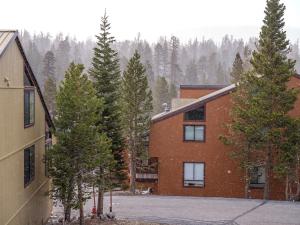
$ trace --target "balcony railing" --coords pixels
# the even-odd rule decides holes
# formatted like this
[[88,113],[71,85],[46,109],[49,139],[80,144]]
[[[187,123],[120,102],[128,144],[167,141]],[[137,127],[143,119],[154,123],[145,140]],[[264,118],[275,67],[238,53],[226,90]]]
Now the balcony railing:
[[152,181],[156,181],[158,178],[158,158],[153,158],[155,157],[151,158],[146,162],[143,162],[141,161],[137,163],[136,178],[137,181],[143,182]]

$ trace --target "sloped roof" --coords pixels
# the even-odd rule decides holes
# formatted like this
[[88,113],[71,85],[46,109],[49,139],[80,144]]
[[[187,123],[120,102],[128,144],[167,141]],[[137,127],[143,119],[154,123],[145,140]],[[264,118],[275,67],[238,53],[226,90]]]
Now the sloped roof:
[[54,128],[54,125],[48,110],[45,102],[40,88],[32,70],[26,56],[21,43],[18,36],[18,31],[14,30],[0,30],[0,59],[3,54],[9,45],[15,40],[22,56],[23,56],[24,61],[25,65],[28,70],[29,74],[29,78],[33,83],[37,90],[38,94],[40,98],[46,115],[46,119],[48,123],[49,126]]
[[[168,118],[183,112],[185,112],[193,109],[217,98],[225,95],[231,93],[234,89],[235,91],[236,86],[235,84],[231,84],[231,85],[225,87],[201,97],[192,102],[181,107],[175,109],[168,112],[163,112],[156,115],[151,118],[152,122],[157,122]],[[217,88],[223,86],[221,85],[186,85],[190,87],[194,86],[196,88],[204,88],[210,86],[214,86],[216,90]],[[296,74],[293,76],[299,79],[300,79],[300,74]],[[185,85],[179,86],[181,87],[185,87]]]
[[235,89],[236,85],[234,84],[228,86],[213,92],[201,97],[194,101],[181,107],[175,109],[168,112],[164,112],[156,115],[152,117],[152,122],[157,122],[161,120],[165,119],[177,114],[188,111],[204,104],[217,98],[225,95],[229,93]]
[[229,85],[180,85],[180,89],[221,89],[226,87],[227,86]]
[[10,42],[14,39],[17,34],[17,32],[13,30],[0,30],[0,58],[4,52],[9,45]]

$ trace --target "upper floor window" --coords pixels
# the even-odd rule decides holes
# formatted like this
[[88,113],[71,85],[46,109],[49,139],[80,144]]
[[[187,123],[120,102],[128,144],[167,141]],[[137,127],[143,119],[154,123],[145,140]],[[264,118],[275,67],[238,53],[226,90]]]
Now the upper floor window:
[[205,141],[205,126],[203,125],[185,125],[184,128],[184,141],[198,141],[202,142]]
[[184,113],[184,120],[187,121],[204,121],[205,119],[205,106],[201,106],[198,108]]
[[191,186],[194,187],[203,187],[204,185],[204,163],[184,163],[184,186],[187,187]]
[[35,147],[34,145],[24,150],[24,187],[28,186],[34,179],[35,175]]
[[34,88],[25,88],[24,91],[24,127],[28,127],[34,124],[35,110],[35,92]]
[[254,187],[258,186],[256,187],[263,187],[265,183],[265,168],[261,166],[259,166],[252,168],[250,171],[250,186]]

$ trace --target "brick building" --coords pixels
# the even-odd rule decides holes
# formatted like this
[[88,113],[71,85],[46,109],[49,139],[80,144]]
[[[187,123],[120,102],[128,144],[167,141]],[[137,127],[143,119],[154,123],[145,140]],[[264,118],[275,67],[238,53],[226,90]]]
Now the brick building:
[[[231,159],[230,154],[232,150],[230,146],[225,146],[219,139],[220,135],[226,133],[225,124],[230,121],[230,110],[232,106],[231,94],[235,89],[235,85],[231,85],[226,87],[217,85],[185,85],[180,87],[180,98],[172,101],[172,110],[153,116],[152,121],[150,135],[149,152],[151,157],[157,161],[157,174],[138,174],[140,180],[153,187],[155,192],[162,195],[212,196],[215,197],[244,197],[244,186],[243,173],[239,167],[238,163]],[[262,198],[265,177],[263,168],[258,167],[252,174],[249,194],[250,198]],[[272,178],[271,183],[271,199],[284,199],[284,183],[276,178]],[[300,76],[296,75],[289,81],[289,87],[300,87]],[[300,101],[297,100],[295,107],[290,113],[294,116],[300,116]]]

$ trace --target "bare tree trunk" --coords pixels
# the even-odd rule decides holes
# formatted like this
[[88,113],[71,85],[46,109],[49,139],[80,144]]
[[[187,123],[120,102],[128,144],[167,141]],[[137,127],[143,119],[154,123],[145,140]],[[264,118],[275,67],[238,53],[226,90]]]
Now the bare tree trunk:
[[65,208],[64,206],[64,219],[65,221],[70,222],[71,220],[71,208],[69,204],[66,204]]
[[73,179],[70,179],[69,182],[68,187],[69,187],[67,191],[67,198],[65,203],[64,201],[64,217],[65,221],[70,222],[71,220],[71,202],[72,198],[73,184]]
[[300,200],[300,176],[299,172],[300,168],[300,156],[298,153],[297,155],[296,170],[296,181],[297,185],[296,189],[297,187],[296,191],[295,200],[298,201]]
[[272,148],[270,144],[268,147],[268,149],[266,162],[265,169],[265,184],[264,188],[263,199],[268,200],[269,200],[270,196],[270,176],[272,160]]
[[247,168],[245,168],[245,198],[248,199],[249,197],[249,169]]
[[130,175],[131,173],[130,180],[130,190],[132,194],[135,194],[136,190],[136,162],[134,149],[131,153],[130,158]]
[[98,191],[98,198],[97,211],[97,215],[99,218],[102,214],[103,216],[103,199],[104,193],[103,191],[99,186]]
[[289,176],[287,173],[286,177],[285,188],[285,199],[288,200],[289,200]]
[[112,210],[112,189],[110,189],[110,204],[109,211],[111,214]]
[[79,225],[84,225],[84,218],[83,203],[83,199],[82,186],[82,182],[81,175],[79,175],[78,178],[77,183],[78,193],[79,209]]

